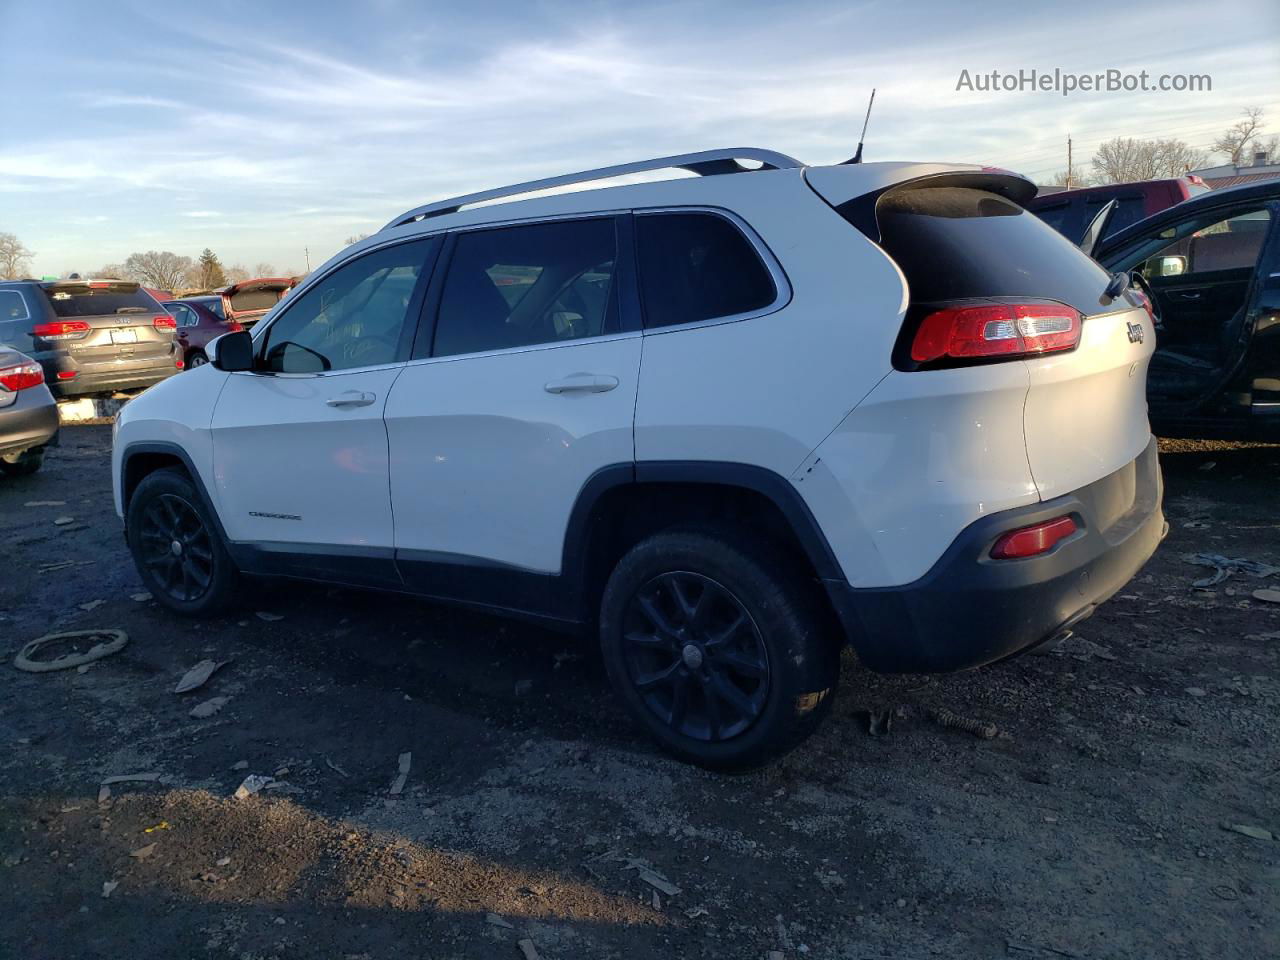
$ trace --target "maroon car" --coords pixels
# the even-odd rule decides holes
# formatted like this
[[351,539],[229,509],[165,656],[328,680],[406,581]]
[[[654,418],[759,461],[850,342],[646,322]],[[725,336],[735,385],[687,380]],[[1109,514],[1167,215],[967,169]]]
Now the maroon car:
[[220,299],[207,296],[166,301],[165,307],[176,320],[176,339],[183,351],[186,368],[190,369],[205,364],[208,360],[205,348],[210,340],[225,333],[241,331],[245,327],[237,321],[224,319],[215,312],[213,304],[221,305]]
[[1105,185],[1067,190],[1051,187],[1040,187],[1040,194],[1023,205],[1074,243],[1079,243],[1093,220],[1108,202],[1117,200],[1117,206],[1106,226],[1108,236],[1130,225],[1190,198],[1208,192],[1208,188],[1199,176],[1189,175],[1184,177]]

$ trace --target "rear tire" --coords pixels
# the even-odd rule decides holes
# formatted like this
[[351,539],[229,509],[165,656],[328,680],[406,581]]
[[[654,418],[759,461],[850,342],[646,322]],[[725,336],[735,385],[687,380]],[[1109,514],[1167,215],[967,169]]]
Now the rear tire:
[[165,468],[147,475],[139,484],[129,502],[126,519],[128,543],[140,576],[156,600],[175,613],[190,617],[214,616],[226,610],[235,599],[239,575],[214,523],[189,477],[178,468]]
[[642,541],[623,556],[609,579],[602,601],[600,630],[604,662],[614,688],[634,718],[670,752],[700,766],[724,771],[756,767],[792,749],[816,728],[832,707],[839,669],[839,646],[825,630],[814,585],[781,559],[780,551],[761,541],[724,530],[690,529],[669,530]]
[[44,463],[44,448],[34,450],[29,450],[20,455],[12,461],[0,459],[0,473],[9,476],[28,476],[37,472]]
[[185,364],[186,369],[193,369],[199,366],[205,365],[209,362],[206,354],[200,350],[194,350],[189,353],[186,359]]

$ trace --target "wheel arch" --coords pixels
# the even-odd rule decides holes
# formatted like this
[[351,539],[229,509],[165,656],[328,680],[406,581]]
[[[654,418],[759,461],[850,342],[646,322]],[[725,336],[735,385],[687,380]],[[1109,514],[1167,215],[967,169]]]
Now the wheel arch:
[[588,624],[595,621],[607,576],[625,551],[646,537],[673,526],[724,523],[749,523],[753,532],[776,544],[814,580],[844,579],[836,557],[805,501],[786,478],[766,468],[742,463],[702,461],[652,461],[608,466],[596,472],[582,488],[567,525],[561,575],[575,588],[572,603],[576,616]]
[[195,488],[208,514],[213,520],[219,534],[226,543],[225,531],[200,474],[187,451],[178,444],[160,441],[131,442],[121,454],[120,477],[121,504],[126,517],[130,501],[139,484],[149,475],[158,470],[175,467],[181,468]]

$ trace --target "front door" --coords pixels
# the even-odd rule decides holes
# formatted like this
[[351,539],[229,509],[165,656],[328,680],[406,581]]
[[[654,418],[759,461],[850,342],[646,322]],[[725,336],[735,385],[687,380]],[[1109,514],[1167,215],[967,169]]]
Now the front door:
[[299,293],[255,339],[257,358],[255,371],[231,374],[215,408],[212,427],[216,500],[229,539],[240,546],[237,559],[260,572],[300,572],[356,581],[395,579],[391,554],[393,539],[384,410],[391,388],[404,369],[437,241],[424,239],[377,249],[337,266]]
[[395,516],[397,563],[407,583],[426,593],[546,613],[563,612],[555,578],[560,573],[566,528],[578,494],[591,476],[604,467],[628,469],[634,460],[633,425],[641,350],[641,334],[623,319],[617,232],[612,216],[467,231],[454,235],[444,255],[433,325],[425,322],[415,356],[392,389],[385,413],[391,450],[391,493]]

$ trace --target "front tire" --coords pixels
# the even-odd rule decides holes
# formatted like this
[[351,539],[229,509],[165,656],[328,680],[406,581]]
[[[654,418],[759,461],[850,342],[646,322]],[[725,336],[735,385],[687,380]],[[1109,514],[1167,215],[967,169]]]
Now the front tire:
[[839,647],[823,628],[813,583],[798,574],[767,544],[726,531],[691,529],[663,532],[637,544],[618,563],[604,591],[601,610],[601,639],[604,661],[613,686],[634,718],[667,749],[681,758],[711,769],[734,770],[756,767],[792,749],[817,727],[831,707],[839,669]]
[[189,477],[175,467],[152,472],[142,480],[129,501],[126,522],[128,541],[137,569],[147,588],[162,605],[183,616],[198,617],[212,616],[223,612],[234,600],[239,575],[214,523]]

